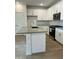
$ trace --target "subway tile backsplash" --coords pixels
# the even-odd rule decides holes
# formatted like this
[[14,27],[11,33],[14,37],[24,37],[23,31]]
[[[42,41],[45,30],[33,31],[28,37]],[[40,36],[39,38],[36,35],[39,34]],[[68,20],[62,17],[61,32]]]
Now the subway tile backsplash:
[[49,26],[51,24],[48,22],[37,22],[37,25],[40,26]]
[[50,21],[43,20],[45,21],[37,21],[37,26],[47,26],[54,25],[58,25],[63,26],[63,20],[58,21],[48,20]]
[[50,25],[59,25],[63,26],[63,20],[59,20],[61,21],[54,21],[50,22]]

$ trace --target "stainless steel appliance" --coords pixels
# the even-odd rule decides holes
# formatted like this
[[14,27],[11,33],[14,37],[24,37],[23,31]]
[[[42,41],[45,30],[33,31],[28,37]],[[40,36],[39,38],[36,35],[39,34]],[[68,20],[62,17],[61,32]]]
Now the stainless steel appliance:
[[49,27],[49,35],[54,38],[55,41],[55,28],[58,27],[63,27],[59,25],[52,25],[50,26]]
[[60,20],[61,16],[61,13],[60,12],[58,13],[53,14],[53,20],[57,20],[55,21]]

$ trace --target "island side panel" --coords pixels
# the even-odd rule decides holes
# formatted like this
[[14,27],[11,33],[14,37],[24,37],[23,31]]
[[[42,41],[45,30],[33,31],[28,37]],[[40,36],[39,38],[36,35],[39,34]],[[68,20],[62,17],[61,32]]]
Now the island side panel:
[[43,34],[42,32],[40,33],[33,33],[31,34],[32,42],[32,53],[36,53],[45,52],[46,50],[46,35],[43,31]]
[[26,55],[32,55],[32,51],[31,44],[32,44],[31,41],[31,34],[26,34]]

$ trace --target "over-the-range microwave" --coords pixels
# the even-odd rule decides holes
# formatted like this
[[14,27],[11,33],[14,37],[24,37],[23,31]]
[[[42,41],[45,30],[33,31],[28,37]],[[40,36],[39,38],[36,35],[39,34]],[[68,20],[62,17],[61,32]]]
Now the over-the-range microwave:
[[53,14],[53,20],[60,20],[61,16],[61,13],[60,12],[58,13]]

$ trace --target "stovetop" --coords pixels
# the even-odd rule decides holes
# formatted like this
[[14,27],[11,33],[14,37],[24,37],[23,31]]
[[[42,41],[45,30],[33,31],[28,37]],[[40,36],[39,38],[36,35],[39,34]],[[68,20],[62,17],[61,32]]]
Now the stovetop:
[[50,25],[50,27],[62,27],[64,26],[56,25]]

